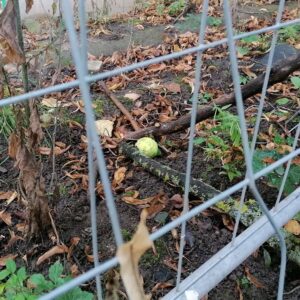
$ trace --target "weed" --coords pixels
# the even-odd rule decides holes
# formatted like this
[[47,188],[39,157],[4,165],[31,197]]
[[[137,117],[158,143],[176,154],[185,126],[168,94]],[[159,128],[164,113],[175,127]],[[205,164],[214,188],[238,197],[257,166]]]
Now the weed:
[[[201,14],[199,18],[199,14],[187,14],[185,18],[184,22],[181,22],[175,25],[181,31],[198,31],[200,26],[201,18]],[[210,26],[219,26],[223,23],[222,19],[214,17],[208,16],[207,20],[207,24]]]
[[5,106],[1,108],[0,109],[0,134],[4,134],[3,135],[7,140],[8,138],[14,129],[16,124],[15,116],[13,110],[14,109],[10,106]]
[[[284,146],[292,143],[292,140],[283,139],[279,136],[275,136],[274,141],[278,146],[273,150],[255,150],[253,158],[253,168],[255,172],[257,172],[266,167],[272,162],[274,162],[283,157],[283,152]],[[291,193],[299,186],[300,182],[300,166],[292,163],[286,181],[284,188],[284,194],[287,195]],[[268,185],[275,187],[279,190],[281,185],[283,176],[285,172],[284,166],[281,166],[264,176],[266,180]]]
[[201,102],[202,103],[206,103],[213,99],[213,94],[208,92],[206,92],[204,93],[199,95],[199,99]]
[[248,76],[246,76],[240,75],[240,84],[243,85],[249,82],[249,80],[250,80]]
[[295,88],[300,89],[300,77],[296,76],[292,76],[294,77],[291,77],[291,81]]
[[243,277],[239,278],[239,282],[241,287],[244,289],[246,289],[250,287],[250,282],[246,276],[241,276]]
[[[27,273],[24,267],[17,269],[15,262],[12,260],[7,260],[5,269],[0,272],[0,300],[34,300],[39,298],[39,296],[50,291],[55,288],[71,280],[72,276],[63,276],[63,265],[59,262],[54,263],[49,269],[48,278],[46,278],[41,274],[37,273],[30,276]],[[77,287],[57,298],[61,300],[81,299],[90,300],[94,299],[93,294],[83,291],[78,287]]]
[[185,0],[177,0],[170,4],[168,8],[168,12],[171,16],[175,16],[181,13],[185,7]]
[[152,250],[148,250],[142,257],[141,260],[141,264],[147,267],[153,266],[155,264],[159,262],[166,252],[166,247],[163,241],[159,240],[156,240],[154,243],[156,251],[156,255],[153,255],[153,254]]
[[130,241],[132,237],[132,234],[126,229],[122,229],[121,232],[125,242]]
[[222,167],[224,171],[221,172],[221,174],[226,174],[231,182],[235,178],[240,177],[241,173],[239,169],[241,167],[240,160],[233,159],[236,154],[241,154],[241,135],[238,117],[234,115],[227,110],[229,106],[222,107],[224,108],[215,107],[215,113],[214,120],[216,121],[216,125],[210,129],[210,133],[208,137],[199,137],[194,140],[194,145],[200,145],[204,144],[204,149],[206,154],[208,158],[217,159],[222,161]]
[[295,24],[297,25],[291,25],[284,28],[281,28],[279,31],[279,39],[282,41],[290,41],[292,42],[297,41],[299,40],[300,26],[299,24]]

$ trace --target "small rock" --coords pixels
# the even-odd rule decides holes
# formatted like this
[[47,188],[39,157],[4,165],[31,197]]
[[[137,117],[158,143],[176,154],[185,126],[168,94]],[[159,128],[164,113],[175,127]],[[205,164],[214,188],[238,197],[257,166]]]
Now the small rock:
[[88,61],[87,65],[89,73],[90,72],[99,72],[102,65],[102,61],[94,60],[92,61]]

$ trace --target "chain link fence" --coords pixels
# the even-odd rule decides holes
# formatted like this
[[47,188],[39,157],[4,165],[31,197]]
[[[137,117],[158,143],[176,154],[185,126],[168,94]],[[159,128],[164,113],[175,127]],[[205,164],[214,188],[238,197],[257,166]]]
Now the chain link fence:
[[[209,4],[208,0],[203,0],[198,46],[151,59],[109,71],[93,75],[89,75],[87,71],[87,35],[85,5],[85,0],[79,0],[80,33],[78,37],[74,24],[69,1],[62,0],[61,7],[70,42],[72,55],[77,74],[77,80],[37,90],[21,95],[1,100],[0,107],[17,103],[79,86],[85,106],[88,143],[89,188],[94,259],[96,264],[92,269],[46,295],[41,296],[40,300],[47,300],[54,299],[69,290],[85,282],[96,278],[98,299],[102,299],[101,274],[118,265],[118,259],[114,257],[104,262],[99,262],[98,251],[98,246],[97,229],[96,222],[95,175],[93,171],[93,152],[97,158],[97,164],[104,190],[105,198],[114,235],[117,246],[123,245],[123,240],[118,215],[105,162],[104,153],[96,131],[89,85],[94,82],[112,77],[124,73],[165,61],[182,57],[189,54],[197,54],[197,59],[195,69],[195,87],[192,99],[192,105],[186,171],[184,195],[184,208],[181,216],[162,227],[150,235],[151,240],[155,240],[170,232],[174,228],[181,226],[181,232],[176,287],[167,294],[163,299],[187,299],[187,291],[192,291],[198,296],[193,299],[199,299],[204,296],[258,248],[272,236],[278,239],[281,252],[280,275],[278,281],[277,299],[283,299],[284,285],[287,257],[285,238],[280,228],[290,220],[300,209],[300,187],[283,200],[282,198],[283,191],[293,158],[300,155],[298,144],[300,131],[300,125],[294,128],[294,141],[291,152],[258,172],[253,171],[253,156],[260,127],[269,80],[272,75],[272,64],[276,45],[278,41],[278,30],[288,26],[300,23],[300,19],[286,22],[281,21],[285,6],[285,1],[280,0],[275,24],[262,29],[240,34],[235,33],[232,23],[230,1],[224,0],[223,6],[224,18],[227,38],[205,44],[205,34],[207,23]],[[224,44],[228,45],[237,111],[240,124],[246,174],[244,179],[223,192],[216,195],[189,211],[189,197],[193,151],[197,108],[198,104],[202,65],[202,53],[208,49],[219,46]],[[182,281],[182,263],[184,255],[186,224],[190,219],[219,202],[228,199],[232,194],[241,192],[240,207],[236,216],[232,239],[227,246],[222,249],[190,275]],[[273,35],[258,108],[256,121],[252,140],[249,139],[245,117],[236,50],[236,41],[254,35],[273,31]],[[257,180],[263,176],[275,170],[280,166],[284,166],[284,173],[277,199],[274,199],[274,207],[270,210],[266,205],[257,187]],[[237,234],[242,214],[242,209],[247,189],[250,189],[261,209],[263,216],[256,221],[239,235]]]

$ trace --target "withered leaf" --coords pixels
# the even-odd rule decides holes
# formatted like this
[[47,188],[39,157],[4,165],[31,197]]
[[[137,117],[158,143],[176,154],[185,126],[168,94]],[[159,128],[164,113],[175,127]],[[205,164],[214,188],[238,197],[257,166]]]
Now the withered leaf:
[[149,233],[146,224],[147,212],[143,209],[141,216],[141,220],[138,226],[138,228],[131,241],[128,242],[120,246],[117,251],[117,256],[119,260],[121,268],[121,276],[127,292],[129,299],[135,300],[143,300],[150,299],[149,296],[145,295],[143,287],[141,275],[139,273],[138,267],[138,263],[140,259],[144,252],[153,246],[153,242],[149,239]]
[[33,0],[26,0],[26,13],[28,13],[31,9],[33,5]]
[[0,17],[0,53],[1,57],[0,60],[2,64],[12,63],[21,64],[25,62],[25,58],[23,52],[20,47],[16,39],[17,35],[16,26],[16,22],[15,24],[16,17],[13,0],[8,0],[7,4],[4,9]]
[[246,265],[245,270],[246,276],[249,281],[256,287],[259,288],[266,289],[265,285],[260,282],[256,277],[251,274],[249,269]]
[[6,210],[2,210],[1,212],[0,210],[0,220],[2,220],[6,225],[11,226],[12,224],[11,218],[11,214],[7,212],[4,211]]
[[294,220],[290,220],[284,227],[287,231],[295,235],[300,235],[300,223],[298,221]]
[[55,255],[64,253],[68,253],[68,247],[65,245],[57,245],[55,246],[39,257],[36,264],[39,265],[49,258]]

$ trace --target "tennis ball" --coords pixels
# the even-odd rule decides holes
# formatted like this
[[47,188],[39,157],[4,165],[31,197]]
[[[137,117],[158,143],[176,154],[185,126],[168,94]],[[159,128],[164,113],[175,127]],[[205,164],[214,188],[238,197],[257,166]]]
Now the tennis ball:
[[159,154],[159,150],[158,145],[154,139],[147,137],[143,137],[136,142],[136,146],[142,155],[146,156],[147,157],[152,158],[158,155]]

